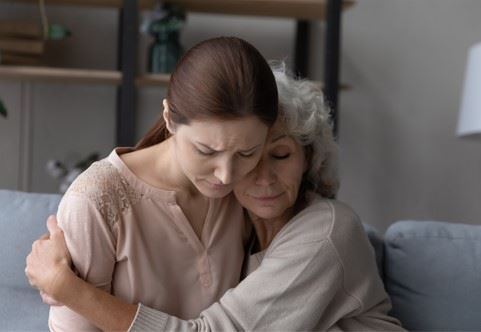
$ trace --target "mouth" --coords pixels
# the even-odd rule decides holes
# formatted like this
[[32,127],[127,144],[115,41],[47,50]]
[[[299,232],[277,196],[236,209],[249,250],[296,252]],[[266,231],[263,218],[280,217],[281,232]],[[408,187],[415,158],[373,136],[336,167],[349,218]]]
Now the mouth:
[[256,200],[263,202],[267,202],[272,201],[278,198],[284,194],[282,193],[274,195],[258,195],[260,196],[254,195],[252,195],[250,196]]
[[214,189],[219,190],[224,189],[228,187],[228,185],[222,184],[213,183],[207,180],[204,181],[208,184],[208,186]]

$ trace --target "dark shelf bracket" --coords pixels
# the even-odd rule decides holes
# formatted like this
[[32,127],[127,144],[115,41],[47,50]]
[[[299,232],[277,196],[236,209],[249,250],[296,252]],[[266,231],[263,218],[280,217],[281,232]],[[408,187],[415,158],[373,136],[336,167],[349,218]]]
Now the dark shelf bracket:
[[138,6],[136,0],[124,0],[122,10],[121,8],[119,17],[118,50],[118,70],[122,72],[122,79],[121,84],[117,91],[116,138],[116,146],[133,146],[135,142],[136,89],[135,82],[137,63],[138,27]]
[[324,78],[325,86],[324,92],[326,101],[331,109],[332,113],[333,128],[335,137],[338,137],[338,102],[339,80],[339,65],[341,53],[340,47],[341,25],[341,20],[342,0],[328,0],[327,9],[325,48]]
[[310,22],[305,20],[298,20],[296,24],[295,54],[294,61],[295,59],[294,70],[297,77],[303,78],[307,78],[309,74],[308,71],[309,49],[310,31]]

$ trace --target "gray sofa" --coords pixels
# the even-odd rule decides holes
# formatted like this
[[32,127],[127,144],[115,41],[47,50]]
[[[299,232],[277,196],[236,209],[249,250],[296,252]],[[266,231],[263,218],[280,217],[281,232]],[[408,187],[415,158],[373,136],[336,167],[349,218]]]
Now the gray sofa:
[[[481,226],[435,222],[401,221],[390,226],[384,237],[380,237],[372,227],[366,225],[366,231],[375,249],[378,265],[387,290],[391,297],[393,304],[392,314],[401,320],[404,326],[410,330],[439,331],[481,331]],[[42,234],[46,232],[45,221],[49,214],[55,213],[60,197],[59,195],[28,193],[0,190],[0,233],[2,237],[0,244],[0,331],[41,331],[48,330],[47,325],[48,307],[42,303],[37,292],[30,288],[24,274],[25,257],[30,250],[32,242]]]

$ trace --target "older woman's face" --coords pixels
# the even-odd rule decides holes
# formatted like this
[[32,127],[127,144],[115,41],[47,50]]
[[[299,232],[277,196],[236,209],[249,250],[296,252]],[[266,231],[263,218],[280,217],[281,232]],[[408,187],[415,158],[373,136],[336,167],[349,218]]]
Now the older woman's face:
[[298,144],[292,137],[286,135],[279,123],[276,123],[270,132],[260,160],[256,168],[239,181],[234,188],[234,192],[240,204],[246,208],[251,213],[258,217],[266,219],[274,218],[282,216],[285,212],[295,204],[303,175],[307,167],[307,164],[303,147]]

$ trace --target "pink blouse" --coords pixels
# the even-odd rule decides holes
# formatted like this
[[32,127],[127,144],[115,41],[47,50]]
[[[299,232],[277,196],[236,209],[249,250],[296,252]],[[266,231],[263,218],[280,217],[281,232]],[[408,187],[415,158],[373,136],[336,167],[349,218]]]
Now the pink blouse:
[[[140,303],[184,319],[194,318],[222,296],[226,290],[238,284],[242,265],[247,229],[242,210],[232,194],[222,199],[211,199],[200,239],[195,233],[176,200],[176,192],[162,190],[144,182],[129,170],[120,158],[120,154],[131,151],[127,148],[115,148],[107,158],[95,163],[77,178],[60,202],[57,216],[59,225],[64,231],[68,248],[79,276],[95,286],[103,289],[131,303]],[[66,307],[50,307],[49,328],[55,331],[97,330],[92,324]]]

